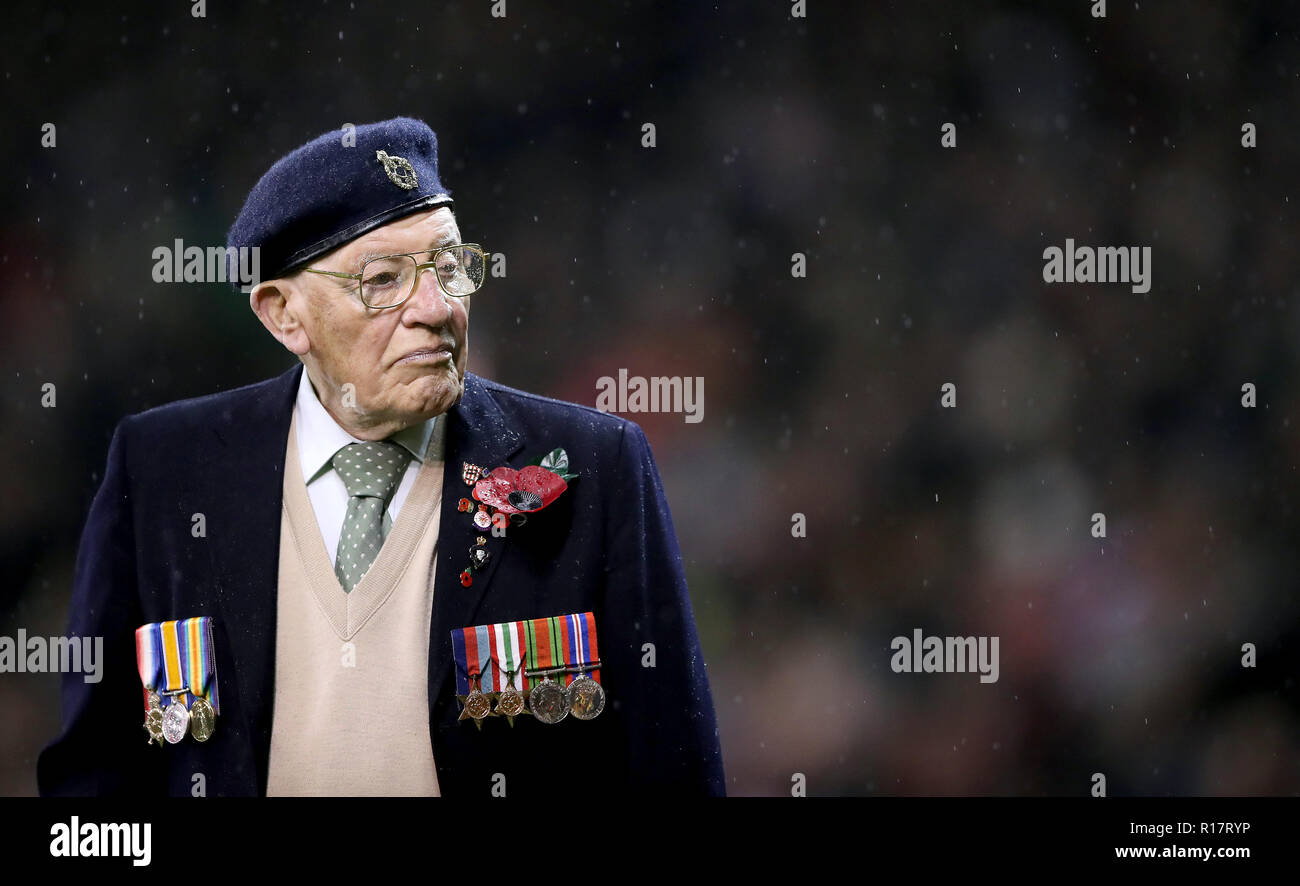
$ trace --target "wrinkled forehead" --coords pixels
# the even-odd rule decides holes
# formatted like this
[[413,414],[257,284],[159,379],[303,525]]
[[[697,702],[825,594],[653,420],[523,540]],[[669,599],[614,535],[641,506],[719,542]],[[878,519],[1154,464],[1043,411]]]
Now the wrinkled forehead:
[[356,272],[367,259],[377,256],[419,252],[461,242],[459,229],[452,210],[446,206],[407,216],[374,229],[347,243],[321,260]]

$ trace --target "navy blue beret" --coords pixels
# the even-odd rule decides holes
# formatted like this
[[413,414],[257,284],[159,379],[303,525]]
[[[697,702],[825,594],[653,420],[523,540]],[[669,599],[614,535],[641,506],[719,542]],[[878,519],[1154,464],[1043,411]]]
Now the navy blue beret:
[[226,245],[232,249],[255,247],[260,249],[260,274],[263,280],[282,276],[372,229],[406,215],[453,204],[449,192],[440,182],[437,166],[437,137],[423,121],[401,117],[386,121],[329,131],[282,157],[257,181],[229,232]]

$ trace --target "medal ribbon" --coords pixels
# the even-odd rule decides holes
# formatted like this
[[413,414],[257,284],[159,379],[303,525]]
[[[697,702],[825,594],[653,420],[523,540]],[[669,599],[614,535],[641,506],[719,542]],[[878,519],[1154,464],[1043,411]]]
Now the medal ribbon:
[[[159,623],[162,643],[162,655],[165,678],[165,690],[172,691],[187,688],[187,681],[185,675],[187,660],[185,634],[179,630],[180,622],[173,619]],[[187,694],[184,700],[187,709],[191,700]],[[180,696],[170,696],[174,700]]]
[[160,640],[157,623],[149,623],[137,628],[135,634],[138,672],[142,681],[146,712],[148,709],[148,694],[157,689],[161,660]]
[[[594,615],[591,611],[562,617],[566,621],[567,637],[573,658],[567,659],[569,666],[580,666],[599,659],[596,638]],[[599,668],[589,671],[567,675],[576,680],[584,674],[599,683]]]
[[[558,617],[531,619],[525,623],[528,653],[529,669],[545,669],[564,666],[563,631],[558,628]],[[529,690],[544,681],[545,675],[529,676]],[[567,685],[564,675],[549,675],[563,685]]]
[[212,705],[214,713],[219,713],[219,704],[216,673],[215,648],[212,639],[212,619],[207,616],[187,619],[181,623],[186,640],[187,650],[187,665],[190,693],[194,696],[206,697]]
[[[585,635],[589,645],[589,652],[588,661],[599,661],[600,657],[599,652],[595,619],[593,612],[581,613],[582,622],[585,629]],[[600,683],[600,669],[597,667],[588,674],[595,682]]]
[[498,675],[497,691],[501,692],[509,685],[522,692],[523,684],[522,669],[520,665],[525,642],[522,622],[510,622],[494,624],[496,664],[496,671]]
[[475,660],[479,665],[479,672],[482,676],[480,683],[480,690],[486,693],[495,692],[495,670],[492,666],[492,655],[495,644],[491,625],[480,625],[472,628],[475,634],[476,642],[475,646],[476,652]]
[[[487,666],[483,659],[487,657],[490,663],[491,649],[486,625],[456,629],[452,630],[453,655],[456,666],[457,694],[466,697],[474,688],[470,676],[475,673],[482,674]],[[489,687],[480,683],[480,690],[487,692],[494,691]],[[474,670],[470,666],[470,662],[474,662]],[[482,640],[480,643],[480,631],[482,631]]]

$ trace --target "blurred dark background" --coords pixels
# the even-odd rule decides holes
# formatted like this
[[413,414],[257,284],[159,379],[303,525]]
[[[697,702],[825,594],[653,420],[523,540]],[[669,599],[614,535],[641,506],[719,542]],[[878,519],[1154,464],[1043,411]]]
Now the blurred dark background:
[[[1100,771],[1111,794],[1300,794],[1296,496],[1300,486],[1300,309],[1294,245],[1300,196],[1300,13],[1292,3],[1110,1],[1105,19],[1090,16],[1091,1],[843,4],[809,0],[806,18],[791,18],[791,2],[557,4],[509,0],[505,19],[491,17],[491,3],[210,2],[202,19],[182,0],[134,6],[19,4],[6,8],[4,217],[0,233],[0,476],[1,635],[61,633],[79,533],[117,421],[131,412],[268,378],[294,359],[257,324],[245,297],[222,285],[153,283],[155,246],[220,244],[248,189],[277,157],[323,131],[404,114],[425,119],[439,134],[441,166],[465,237],[507,255],[508,277],[491,280],[472,312],[470,369],[508,384],[593,406],[601,375],[703,376],[704,421],[642,413],[673,508],[715,699],[731,794],[786,794],[797,771],[813,794],[1085,794]],[[58,728],[57,675],[0,674],[0,794],[35,793],[34,756]],[[912,633],[1000,636],[1000,679],[892,673],[890,639]],[[1082,245],[1152,246],[1154,285],[1044,285],[1042,250],[1070,237]],[[958,385],[957,409],[939,407],[943,383]],[[1106,514],[1108,538],[1089,535],[1092,513]],[[807,254],[807,278],[791,278],[792,253]],[[1258,645],[1258,668],[1240,666],[1245,642]],[[957,125],[957,147],[939,146],[944,122]],[[656,124],[657,147],[641,147],[642,123]],[[41,147],[43,123],[56,123],[57,147]],[[1244,122],[1257,126],[1258,148],[1241,146]],[[807,515],[807,538],[791,536],[793,513]],[[1241,406],[1244,382],[1258,386],[1257,407]],[[57,407],[41,407],[43,384],[57,385]]]

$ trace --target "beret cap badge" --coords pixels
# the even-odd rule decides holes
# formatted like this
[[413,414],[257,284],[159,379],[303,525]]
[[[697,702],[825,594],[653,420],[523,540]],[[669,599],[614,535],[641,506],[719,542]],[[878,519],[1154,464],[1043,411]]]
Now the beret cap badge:
[[416,173],[411,163],[403,157],[394,155],[390,156],[386,151],[377,150],[376,157],[382,165],[387,176],[393,183],[404,189],[409,190],[415,188],[418,184]]

